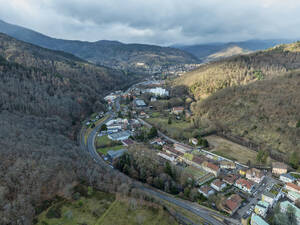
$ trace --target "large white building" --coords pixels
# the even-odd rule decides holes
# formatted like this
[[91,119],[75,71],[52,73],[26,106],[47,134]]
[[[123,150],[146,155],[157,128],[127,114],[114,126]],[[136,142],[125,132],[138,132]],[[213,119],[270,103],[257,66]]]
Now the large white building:
[[154,88],[148,89],[145,91],[153,94],[157,96],[167,96],[169,95],[169,91],[166,90],[166,89],[159,87]]

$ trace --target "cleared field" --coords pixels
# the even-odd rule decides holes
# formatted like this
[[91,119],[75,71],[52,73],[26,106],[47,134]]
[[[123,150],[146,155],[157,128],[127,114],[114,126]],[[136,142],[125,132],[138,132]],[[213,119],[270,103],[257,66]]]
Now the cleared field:
[[98,218],[102,216],[110,206],[115,199],[115,196],[111,194],[100,192],[96,192],[88,197],[81,197],[77,200],[72,201],[66,200],[55,204],[45,211],[38,216],[38,221],[37,225],[69,225],[80,224],[93,225],[97,222]]
[[99,137],[96,137],[95,142],[96,148],[98,153],[107,154],[107,152],[111,150],[116,151],[124,148],[124,146],[119,142],[114,141],[110,139],[109,139],[107,135]]
[[164,132],[173,138],[180,139],[188,138],[192,136],[192,131],[191,125],[190,123],[186,121],[173,119],[171,124],[168,124],[168,117],[163,117],[163,115],[159,116],[159,114],[157,113],[153,113],[153,114],[158,117],[153,117],[145,119],[148,122],[153,125],[157,128],[163,132]]
[[163,225],[167,225],[171,224],[174,225],[178,225],[174,218],[161,208],[155,208],[143,206],[137,206],[134,202],[128,201],[130,202],[120,201],[116,201],[113,205],[103,217],[101,217],[95,225],[134,225],[141,225],[139,224],[148,225],[152,225],[156,224]]
[[257,153],[254,151],[250,149],[220,137],[215,135],[214,135],[206,137],[211,147],[212,145],[213,147],[214,148],[210,151],[213,153],[221,155],[219,156],[227,157],[230,159],[232,159],[244,164],[246,164],[249,159],[252,163],[256,162],[256,157]]
[[117,146],[102,148],[97,148],[97,151],[98,153],[107,154],[108,151],[115,151],[126,148],[122,145],[117,145]]
[[206,172],[202,170],[192,166],[189,166],[185,168],[184,171],[186,173],[191,175],[197,180],[199,179],[206,174]]

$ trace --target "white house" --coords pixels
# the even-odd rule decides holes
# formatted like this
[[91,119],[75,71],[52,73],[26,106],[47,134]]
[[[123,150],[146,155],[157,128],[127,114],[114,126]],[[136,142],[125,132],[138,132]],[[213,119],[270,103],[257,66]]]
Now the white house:
[[226,183],[220,180],[221,179],[217,179],[215,180],[211,183],[211,187],[215,189],[215,190],[219,192],[220,191],[221,191],[226,187]]
[[295,181],[296,180],[292,175],[288,174],[281,174],[279,178],[279,179],[285,183],[291,183]]
[[204,185],[202,186],[198,189],[198,192],[202,194],[206,197],[210,197],[209,196],[214,194],[215,193],[213,189],[211,187]]

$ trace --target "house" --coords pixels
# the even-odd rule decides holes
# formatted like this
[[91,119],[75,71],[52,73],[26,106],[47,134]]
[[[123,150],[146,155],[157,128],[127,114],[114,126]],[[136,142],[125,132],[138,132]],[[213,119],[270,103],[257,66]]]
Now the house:
[[256,205],[254,209],[254,212],[258,215],[262,216],[264,218],[266,217],[268,210],[270,206],[271,205],[267,202],[263,201],[259,201]]
[[270,225],[258,215],[254,213],[252,213],[251,220],[251,225]]
[[215,193],[213,189],[210,187],[206,185],[201,186],[198,190],[199,193],[203,194],[203,197],[204,195],[207,199],[210,195],[213,195]]
[[204,170],[209,173],[211,173],[215,175],[216,178],[219,174],[220,169],[219,166],[207,161],[204,161],[201,165],[203,170]]
[[273,162],[272,165],[272,173],[277,175],[286,174],[287,172],[287,165],[281,162]]
[[161,138],[157,138],[153,140],[149,143],[153,145],[154,144],[156,144],[162,146],[165,144],[165,140],[164,142]]
[[147,89],[145,92],[151,93],[155,95],[156,96],[169,96],[169,91],[168,91],[165,89],[160,87],[156,87],[156,88]]
[[145,104],[144,100],[140,99],[135,99],[134,104],[135,102],[135,106],[140,108],[145,107],[146,107],[146,102]]
[[184,107],[173,107],[172,109],[172,113],[176,115],[178,115],[182,113],[183,113],[184,109]]
[[261,183],[261,182],[264,178],[265,177],[262,171],[258,169],[254,168],[250,168],[252,169],[248,169],[246,172],[246,178],[250,180],[255,182],[256,183]]
[[126,139],[128,140],[122,140],[122,144],[125,146],[128,146],[134,144],[134,141],[130,139]]
[[300,194],[294,191],[288,191],[287,195],[286,195],[288,199],[289,199],[294,202],[299,201],[300,201]]
[[285,188],[289,191],[293,191],[299,194],[300,194],[300,186],[297,185],[293,183],[286,183],[286,184]]
[[222,160],[220,163],[220,168],[223,169],[236,169],[236,164],[234,162],[225,160]]
[[179,151],[178,151],[170,146],[166,145],[163,146],[163,151],[167,152],[169,154],[173,154],[177,156],[182,156],[185,154],[183,153]]
[[211,187],[217,191],[219,192],[223,190],[226,186],[226,183],[220,180],[221,179],[217,179],[215,180],[211,183]]
[[223,179],[224,182],[230,185],[233,185],[238,178],[237,176],[233,174],[228,174],[230,175],[225,176]]
[[193,143],[191,144],[196,145],[198,144],[198,140],[195,138],[190,138],[189,141],[189,143]]
[[176,158],[175,159],[174,155],[169,154],[165,153],[158,152],[160,153],[156,154],[163,158],[171,162],[174,162]]
[[151,97],[150,101],[152,102],[156,102],[157,100],[157,98],[155,97]]
[[242,190],[246,192],[251,193],[254,187],[254,183],[252,181],[244,179],[245,178],[240,178],[235,182],[235,186]]
[[119,149],[121,150],[114,151],[112,150],[108,151],[106,156],[108,159],[108,160],[112,162],[123,155],[127,150],[128,149]]
[[277,200],[278,202],[278,200],[280,196],[274,194],[268,191],[266,191],[262,193],[261,197],[262,201],[266,202],[270,204],[270,207],[272,207]]
[[225,200],[222,204],[223,211],[227,212],[228,214],[233,215],[238,209],[240,207],[243,200],[238,194],[232,194],[230,197]]
[[143,110],[142,113],[141,111],[139,117],[142,118],[149,118],[149,114],[148,116]]
[[292,183],[297,180],[291,175],[289,174],[283,174],[281,175],[280,175],[279,179],[285,183]]
[[280,210],[282,213],[286,213],[289,207],[290,207],[294,208],[295,212],[295,217],[298,225],[300,225],[300,209],[293,204],[288,201],[283,201],[285,202],[281,202],[280,205]]
[[131,135],[132,134],[128,131],[120,131],[122,132],[113,133],[108,135],[108,138],[115,141],[122,141],[128,139]]
[[189,152],[193,150],[193,148],[187,145],[179,143],[175,143],[174,146],[175,150],[182,152],[180,153],[185,153]]

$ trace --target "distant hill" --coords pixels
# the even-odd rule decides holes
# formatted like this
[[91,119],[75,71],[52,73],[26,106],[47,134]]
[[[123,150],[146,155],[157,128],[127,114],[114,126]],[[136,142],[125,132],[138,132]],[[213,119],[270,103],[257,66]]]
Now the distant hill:
[[300,42],[295,43],[279,45],[269,49],[245,55],[231,57],[215,62],[208,63],[199,67],[195,70],[187,73],[175,80],[175,85],[186,85],[197,101],[192,104],[192,110],[194,114],[193,120],[196,125],[203,130],[208,131],[215,130],[223,132],[231,136],[259,146],[260,149],[269,151],[272,155],[288,161],[288,157],[295,151],[299,156],[300,144],[300,113],[300,88]]
[[71,197],[70,192],[73,186],[81,182],[91,185],[92,184],[101,190],[117,190],[118,186],[127,182],[124,178],[120,179],[118,173],[108,173],[106,169],[96,165],[90,157],[77,146],[76,141],[77,133],[81,125],[81,120],[92,113],[104,109],[102,102],[103,95],[115,88],[120,88],[126,85],[132,79],[121,72],[106,68],[96,66],[67,53],[46,49],[14,39],[4,34],[0,34],[0,147],[0,156],[1,160],[0,167],[1,174],[0,179],[0,224],[33,224],[33,216],[49,204],[49,200],[57,196]]
[[75,41],[51,38],[42,34],[26,28],[10,24],[0,20],[0,31],[18,39],[27,42],[43,47],[55,50],[64,51],[75,55],[90,62],[121,70],[153,73],[158,72],[161,67],[165,67],[170,65],[183,64],[197,63],[198,59],[191,54],[182,50],[168,47],[162,47],[153,45],[135,44],[125,44],[115,41],[108,41],[104,40],[95,42]]
[[204,98],[218,91],[227,87],[243,85],[259,80],[266,79],[279,75],[288,71],[300,68],[300,52],[298,52],[298,46],[300,42],[284,45],[280,45],[264,51],[261,51],[245,55],[231,57],[215,62],[208,63],[201,66],[193,71],[186,73],[177,79],[175,83],[187,86],[197,99]]
[[294,42],[296,40],[279,39],[276,39],[272,40],[252,40],[239,42],[219,43],[203,44],[195,45],[177,46],[173,46],[188,52],[196,56],[200,61],[205,62],[211,61],[216,59],[216,57],[212,58],[209,56],[219,54],[227,50],[228,49],[236,48],[240,48],[240,51],[234,52],[232,52],[231,56],[240,54],[247,53],[250,51],[264,50],[275,46],[279,44],[285,44]]

